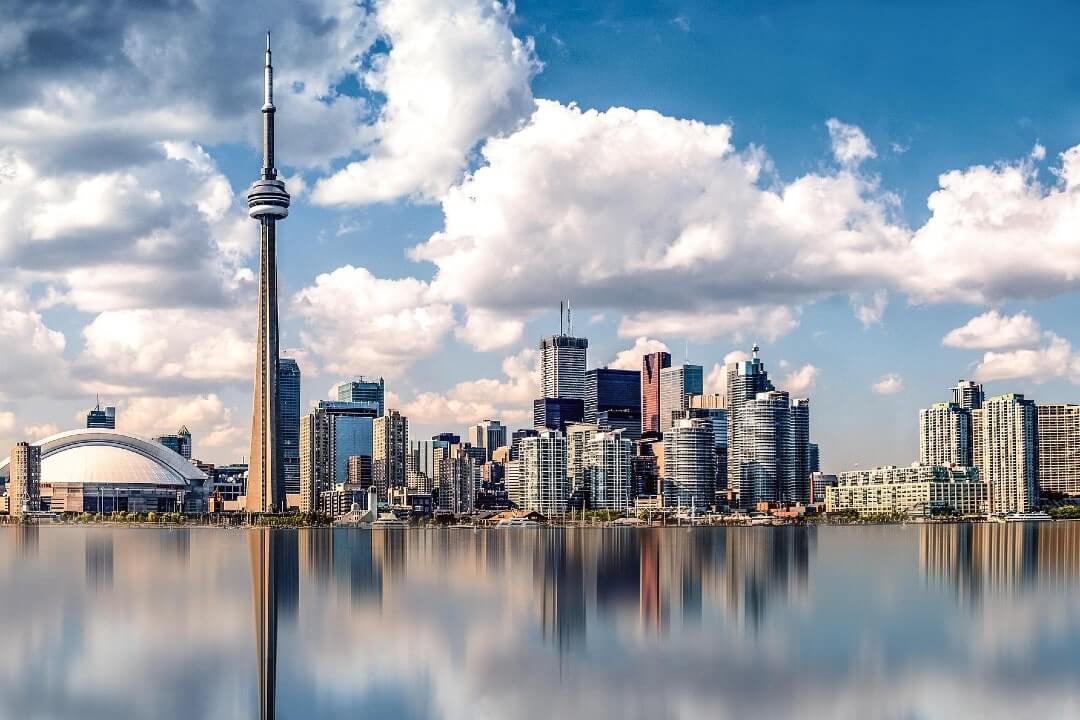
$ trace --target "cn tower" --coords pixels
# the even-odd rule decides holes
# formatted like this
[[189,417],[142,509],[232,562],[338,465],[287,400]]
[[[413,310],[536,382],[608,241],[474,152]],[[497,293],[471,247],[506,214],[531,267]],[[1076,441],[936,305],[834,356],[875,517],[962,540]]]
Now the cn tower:
[[246,509],[250,512],[270,512],[284,509],[285,501],[282,453],[278,423],[278,373],[279,337],[276,250],[276,222],[287,217],[290,200],[283,181],[278,178],[274,155],[275,117],[270,37],[267,32],[264,72],[264,102],[261,109],[263,120],[263,157],[260,175],[247,192],[250,217],[259,222],[261,235],[260,254],[258,323],[252,421],[246,501]]

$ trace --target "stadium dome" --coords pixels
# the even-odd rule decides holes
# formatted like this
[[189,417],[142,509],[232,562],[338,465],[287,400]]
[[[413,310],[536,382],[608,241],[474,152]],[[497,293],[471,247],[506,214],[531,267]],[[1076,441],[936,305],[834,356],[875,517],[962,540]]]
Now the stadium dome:
[[[184,489],[192,485],[200,485],[206,481],[206,475],[183,457],[160,444],[113,431],[98,429],[79,429],[50,436],[31,444],[40,446],[42,455],[41,480],[43,485],[62,483],[77,483],[85,485],[146,485]],[[0,477],[9,477],[9,457],[0,461]]]

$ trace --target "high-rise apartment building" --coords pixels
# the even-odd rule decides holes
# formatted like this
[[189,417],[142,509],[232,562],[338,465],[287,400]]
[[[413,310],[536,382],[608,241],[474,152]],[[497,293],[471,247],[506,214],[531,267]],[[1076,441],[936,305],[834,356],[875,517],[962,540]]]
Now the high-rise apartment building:
[[615,410],[626,411],[636,413],[640,423],[641,399],[641,373],[637,371],[603,368],[595,368],[588,371],[585,376],[585,391],[583,419],[586,423],[597,423],[599,413]]
[[585,450],[591,438],[598,433],[597,425],[582,423],[568,424],[565,429],[567,461],[567,480],[572,493],[587,489],[587,482],[584,458]]
[[620,429],[612,432],[604,432],[593,434],[587,441],[582,456],[582,464],[585,470],[585,482],[589,490],[589,508],[611,510],[625,512],[630,509],[633,495],[632,486],[631,458],[633,453],[633,445]]
[[351,456],[373,457],[373,424],[377,411],[376,403],[320,401],[300,421],[300,508],[302,512],[311,512],[319,507],[320,494],[348,481],[348,463]]
[[660,431],[664,432],[674,424],[674,418],[673,413],[684,410],[689,406],[689,398],[694,395],[701,395],[703,391],[703,366],[686,363],[678,366],[673,366],[660,370],[660,402],[659,406],[660,422]]
[[781,500],[785,502],[807,504],[811,502],[810,471],[808,463],[808,455],[810,424],[810,401],[805,398],[795,398],[790,405],[788,443],[785,461],[787,465],[783,478],[784,484],[780,489]]
[[975,446],[979,456],[978,467],[981,478],[989,484],[991,512],[995,514],[1032,511],[1038,503],[1038,415],[1035,403],[1021,394],[1011,393],[993,397],[983,402],[982,407],[973,411],[973,426],[977,427],[981,437]]
[[745,424],[740,417],[743,405],[754,400],[759,393],[773,391],[774,387],[769,378],[763,362],[758,357],[759,347],[754,344],[752,359],[728,364],[726,376],[726,401],[729,413],[728,462],[728,488],[738,489],[742,485],[742,467],[745,462],[743,449],[742,430]]
[[283,357],[278,360],[278,405],[279,434],[282,450],[282,472],[285,491],[286,495],[297,495],[300,491],[299,468],[299,441],[301,406],[301,371],[295,359]]
[[790,404],[788,393],[774,390],[760,393],[753,399],[741,403],[736,422],[738,426],[735,435],[738,439],[739,461],[735,487],[738,488],[740,505],[745,508],[752,508],[759,502],[777,502],[790,486],[789,472]]
[[715,501],[715,444],[712,421],[705,419],[679,419],[664,433],[663,452],[665,466],[664,485],[664,503],[668,506],[681,505],[685,508],[695,507],[703,512]]
[[642,433],[661,433],[660,412],[660,374],[663,369],[669,367],[671,363],[671,355],[664,351],[643,355],[640,380],[641,386],[641,410],[642,418],[641,427]]
[[685,410],[673,414],[680,419],[707,419],[712,423],[714,432],[715,459],[716,473],[716,486],[718,490],[727,489],[727,473],[728,451],[727,447],[729,416],[727,410],[723,409],[722,396],[712,395],[696,395],[689,398],[689,407]]
[[524,501],[521,508],[528,510],[534,510],[546,516],[563,515],[566,511],[570,492],[566,475],[566,438],[561,432],[553,430],[543,430],[535,437],[523,438],[520,443],[520,464],[521,482],[524,487]]
[[435,449],[435,460],[438,480],[437,507],[439,511],[457,514],[471,512],[475,503],[475,464],[462,445],[456,445],[446,448]]
[[984,391],[982,385],[973,381],[967,380],[960,380],[958,384],[951,389],[952,398],[952,402],[962,409],[967,410],[973,410],[981,408],[985,398]]
[[1038,468],[1038,482],[1040,491],[1075,496],[1080,495],[1080,405],[1070,404],[1052,404],[1037,406]]
[[86,428],[101,429],[115,429],[116,415],[116,408],[113,406],[102,408],[99,401],[94,408],[88,412],[86,423]]
[[808,443],[807,450],[807,458],[808,470],[811,475],[815,473],[820,473],[820,450],[817,443]]
[[541,387],[544,398],[557,398],[585,400],[585,377],[588,340],[561,334],[543,338],[539,344],[540,355]]
[[487,419],[471,427],[469,431],[469,443],[476,448],[483,448],[486,452],[485,460],[490,460],[494,451],[507,444],[507,427],[497,420]]
[[599,430],[603,432],[610,432],[616,430],[622,430],[625,438],[635,441],[641,437],[641,420],[639,412],[631,410],[610,409],[597,413],[596,424]]
[[372,458],[365,455],[355,455],[349,457],[347,461],[347,476],[346,480],[347,484],[353,488],[357,488],[366,489],[372,485],[373,481]]
[[359,376],[351,380],[342,382],[335,386],[336,397],[339,402],[354,402],[377,403],[378,416],[384,414],[385,408],[385,384],[383,378],[368,378]]
[[516,460],[520,458],[519,451],[520,441],[525,438],[538,436],[539,432],[536,428],[522,428],[514,431],[511,436],[511,441],[508,454],[508,460]]
[[955,402],[941,402],[920,410],[919,415],[920,446],[919,455],[919,462],[924,465],[933,466],[947,466],[954,465],[968,467],[972,466],[973,461],[971,409],[964,408]]
[[508,500],[514,507],[521,508],[525,508],[526,498],[525,487],[522,466],[522,460],[509,460],[505,463],[504,476],[504,483],[507,494]]
[[377,489],[378,497],[382,500],[388,500],[390,488],[407,487],[406,458],[409,446],[408,437],[408,419],[397,410],[389,409],[381,416],[374,419],[372,425],[373,446],[372,459],[372,477]]
[[11,449],[9,465],[10,473],[7,492],[8,496],[8,514],[13,517],[21,517],[24,513],[40,511],[41,453],[41,447],[24,442],[20,442]]

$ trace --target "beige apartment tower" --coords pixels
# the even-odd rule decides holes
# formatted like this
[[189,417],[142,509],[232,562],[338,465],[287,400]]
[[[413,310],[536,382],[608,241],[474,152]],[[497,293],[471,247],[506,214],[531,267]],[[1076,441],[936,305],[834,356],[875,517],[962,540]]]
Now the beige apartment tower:
[[1080,405],[1070,404],[1038,405],[1037,411],[1038,423],[1038,478],[1040,491],[1058,493],[1074,496],[1080,495]]
[[10,476],[8,488],[9,516],[20,517],[26,512],[34,512],[40,510],[41,454],[41,448],[26,442],[20,442],[10,452]]
[[972,411],[973,423],[980,436],[974,445],[976,462],[981,478],[989,484],[992,514],[1002,514],[1033,511],[1038,501],[1038,426],[1036,405],[1021,394],[1012,393],[988,398],[980,408]]

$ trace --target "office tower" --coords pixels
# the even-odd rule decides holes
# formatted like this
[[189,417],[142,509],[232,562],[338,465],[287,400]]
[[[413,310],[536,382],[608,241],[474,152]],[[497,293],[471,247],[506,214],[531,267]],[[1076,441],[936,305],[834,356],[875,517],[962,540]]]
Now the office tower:
[[635,497],[647,497],[662,496],[662,486],[665,469],[663,442],[654,436],[646,436],[634,442],[634,454],[631,460],[632,482],[632,491]]
[[[943,466],[955,465],[968,467],[972,466],[973,461],[971,409],[963,408],[955,402],[941,402],[919,411],[920,446],[919,461],[922,465]],[[954,396],[958,393],[953,389]]]
[[389,497],[389,488],[407,487],[406,464],[406,456],[409,448],[408,439],[408,419],[397,410],[391,409],[373,421],[372,433],[373,437],[372,474],[379,498],[385,500]]
[[640,422],[641,400],[641,373],[637,371],[602,368],[594,368],[585,374],[585,393],[583,415],[584,422],[596,424],[599,413],[614,410],[636,412]]
[[469,433],[469,440],[471,445],[476,448],[482,448],[486,450],[486,459],[491,459],[493,451],[506,445],[507,429],[500,421],[488,419],[482,421],[476,425],[471,427]]
[[694,506],[704,512],[715,500],[715,444],[712,421],[706,419],[679,419],[664,433],[663,452],[665,465],[664,486],[664,502],[666,506],[682,505],[685,509]]
[[511,438],[511,443],[509,447],[508,460],[516,460],[520,458],[519,451],[520,441],[525,438],[530,437],[538,437],[539,431],[534,428],[523,428],[513,432]]
[[297,495],[300,491],[299,468],[299,424],[301,412],[301,373],[295,358],[278,358],[279,418],[280,425],[279,434],[281,439],[284,486],[286,495]]
[[807,466],[808,472],[812,474],[816,473],[820,473],[820,450],[817,443],[808,443],[807,448]]
[[438,486],[438,510],[456,514],[467,513],[473,510],[475,501],[474,460],[465,452],[465,448],[459,444],[445,448],[438,448],[435,452],[435,463],[437,467]]
[[461,437],[455,433],[449,432],[444,432],[432,436],[432,440],[446,443],[449,445],[456,445],[461,444]]
[[524,487],[524,496],[523,509],[537,511],[546,516],[560,515],[565,513],[570,493],[566,475],[566,439],[562,433],[554,430],[543,430],[535,437],[523,438],[520,444],[521,482]]
[[781,391],[766,391],[758,394],[754,399],[742,402],[738,414],[736,435],[739,439],[739,464],[735,487],[739,489],[740,505],[745,508],[753,508],[758,502],[777,502],[790,485],[788,474],[790,470],[787,457],[790,434],[790,405],[788,393]]
[[742,431],[743,423],[740,419],[741,410],[744,404],[755,399],[759,393],[771,391],[775,389],[769,378],[763,362],[758,358],[759,348],[755,343],[752,359],[728,365],[726,376],[726,401],[729,413],[728,450],[728,488],[740,489],[742,480],[742,467],[745,462],[742,449]]
[[154,438],[154,441],[168,448],[174,452],[189,460],[191,459],[192,445],[192,440],[190,431],[184,425],[174,434],[164,435]]
[[669,353],[661,351],[655,353],[644,355],[642,359],[642,369],[640,378],[641,390],[642,433],[661,433],[660,416],[660,373],[665,368],[670,367],[671,357]]
[[24,513],[40,511],[41,453],[41,447],[24,442],[19,442],[11,450],[9,464],[10,474],[8,482],[8,512],[11,517],[21,517]]
[[716,481],[717,490],[727,489],[728,431],[728,412],[723,407],[722,396],[716,395],[694,395],[689,398],[689,407],[682,411],[676,411],[672,414],[679,419],[686,419],[693,418],[709,420],[713,424],[715,453]]
[[632,476],[631,471],[632,443],[620,429],[612,432],[595,433],[588,438],[582,456],[582,462],[585,472],[585,482],[589,490],[589,508],[611,510],[625,512],[630,509],[633,494],[631,488]]
[[116,410],[114,406],[110,406],[102,408],[99,400],[94,409],[90,410],[87,416],[86,423],[86,428],[101,429],[115,429],[116,414]]
[[601,432],[610,432],[616,430],[622,430],[625,438],[635,441],[641,437],[641,422],[640,413],[634,410],[613,409],[598,412],[596,418],[596,425]]
[[373,458],[365,455],[352,455],[347,460],[347,473],[346,484],[359,488],[366,489],[372,485],[373,481]]
[[957,386],[951,388],[952,398],[952,402],[962,409],[967,410],[975,410],[981,408],[984,401],[985,397],[982,385],[969,380],[960,380]]
[[660,401],[659,405],[660,421],[660,431],[665,432],[673,423],[673,412],[685,410],[688,406],[690,396],[703,394],[703,368],[699,365],[684,364],[677,366],[673,366],[660,370]]
[[276,222],[287,217],[290,200],[283,181],[278,178],[274,154],[275,131],[274,124],[276,110],[273,102],[270,39],[268,32],[264,67],[263,142],[263,157],[260,175],[247,192],[249,215],[260,224],[260,261],[258,295],[259,299],[252,423],[247,489],[245,507],[250,512],[268,512],[282,509],[285,504],[285,492],[282,468],[282,447],[279,435],[279,411],[278,378],[279,343],[276,244]]
[[349,456],[373,456],[373,424],[377,411],[376,403],[320,401],[300,421],[300,508],[302,512],[311,512],[318,508],[321,493],[347,481]]
[[981,463],[978,467],[981,478],[989,484],[992,514],[1032,511],[1038,503],[1038,418],[1035,403],[1020,394],[1011,393],[993,397],[983,402],[982,407],[973,411],[981,436]]
[[438,480],[438,459],[442,455],[437,455],[437,451],[447,451],[455,444],[445,440],[434,439],[428,440],[411,441],[409,445],[409,464],[407,470],[407,485],[410,492],[425,494],[432,493],[437,486]]
[[583,461],[585,449],[589,441],[598,431],[596,425],[581,423],[567,424],[565,429],[566,445],[567,479],[571,493],[578,493],[587,488],[585,472],[585,466]]
[[341,402],[366,402],[377,403],[378,415],[384,414],[385,406],[385,384],[383,378],[367,378],[363,376],[359,376],[352,380],[342,382],[335,386],[336,399]]
[[785,460],[787,467],[784,477],[785,484],[781,489],[781,500],[785,502],[807,504],[811,501],[810,472],[808,464],[808,454],[810,426],[810,401],[805,398],[797,398],[791,401],[789,416],[788,444]]
[[586,357],[588,345],[588,339],[574,337],[561,334],[543,338],[539,344],[540,354],[541,386],[544,398],[563,398],[585,400],[585,390]]
[[583,403],[582,399],[556,398],[546,397],[534,400],[533,411],[534,428],[539,431],[544,429],[563,430],[569,424],[583,422]]
[[1074,496],[1080,495],[1080,405],[1070,404],[1051,404],[1037,406],[1038,468],[1038,482],[1041,493],[1057,493]]

